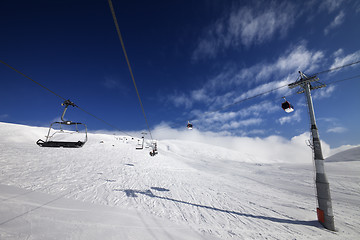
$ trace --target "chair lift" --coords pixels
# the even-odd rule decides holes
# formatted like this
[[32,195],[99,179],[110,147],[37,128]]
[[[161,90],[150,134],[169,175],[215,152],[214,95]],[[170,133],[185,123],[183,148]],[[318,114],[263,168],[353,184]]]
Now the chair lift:
[[157,143],[154,141],[152,144],[152,148],[153,150],[149,153],[151,157],[152,156],[156,156],[154,155],[158,154],[157,147]]
[[193,129],[193,125],[188,121],[187,127],[189,130]]
[[138,139],[138,143],[136,147],[136,150],[142,150],[144,146],[144,136],[142,136],[142,143],[141,144],[139,143],[140,139]]
[[[142,150],[144,147],[144,140],[145,136],[147,133],[145,132],[140,133],[143,135],[142,138],[142,143],[141,144],[139,143],[140,139],[138,139],[138,143],[136,147],[137,150]],[[148,147],[149,146],[145,146],[147,149]]]
[[[79,148],[83,146],[87,141],[87,127],[85,124],[77,122],[67,121],[64,120],[64,116],[69,105],[75,107],[76,105],[72,102],[70,100],[66,100],[65,102],[60,105],[65,106],[65,108],[61,117],[61,122],[54,122],[50,125],[48,133],[45,140],[40,139],[35,143],[41,147],[52,147],[57,148],[61,147],[66,148]],[[68,137],[65,141],[58,137],[63,134],[69,136],[74,133],[79,133],[79,126],[83,126],[85,134],[84,135],[84,139],[82,140],[78,140],[78,138],[75,140],[71,138]],[[75,127],[75,132],[73,131],[64,131],[63,127]],[[58,126],[59,130],[52,133],[52,129],[54,132],[53,126]],[[55,139],[58,138],[58,140]]]
[[283,97],[285,101],[285,102],[282,103],[282,107],[285,112],[288,113],[292,112],[294,111],[294,107],[287,101],[285,97]]

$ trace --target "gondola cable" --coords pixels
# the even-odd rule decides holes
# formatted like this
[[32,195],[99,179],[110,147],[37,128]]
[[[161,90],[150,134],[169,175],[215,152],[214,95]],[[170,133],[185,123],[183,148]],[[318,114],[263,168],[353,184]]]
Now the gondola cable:
[[329,82],[326,83],[325,81],[325,83],[328,85],[334,84],[340,82],[351,80],[358,78],[360,78],[360,75],[357,75],[347,78],[339,80],[337,80]]
[[[227,105],[218,109],[207,112],[208,113],[213,113],[221,111],[230,107],[246,101],[255,98],[262,96],[285,87],[288,87],[288,84],[281,86],[258,94],[253,96],[242,99],[233,103]],[[333,68],[323,71],[313,74],[311,75],[317,75],[326,73],[337,70],[354,65],[360,63],[360,60],[358,61],[347,64],[334,68]],[[344,81],[355,79],[360,77],[360,75],[355,75],[355,76],[340,80],[338,80],[327,83],[328,85],[331,84]]]
[[[222,110],[226,109],[230,107],[238,104],[245,101],[262,96],[285,87],[288,87],[288,84],[281,86],[258,94],[241,100],[237,101],[233,103],[217,109],[209,112],[209,113],[218,112]],[[354,65],[360,63],[360,59],[359,61],[354,62],[337,67],[322,71],[311,75],[311,76],[316,75],[322,74],[337,70]],[[330,84],[343,81],[354,79],[360,77],[360,75],[357,75],[352,77],[340,80],[330,82],[327,84]]]
[[[245,101],[264,95],[277,90],[284,87],[289,85],[284,85],[256,95],[237,101],[231,104],[225,106],[221,108],[208,112],[209,113],[218,112]],[[67,99],[58,94],[36,81],[31,78],[18,70],[0,59],[0,63],[1,63],[33,82],[51,93],[65,101],[68,100]],[[127,135],[132,137],[131,135],[125,132],[120,130],[115,126],[98,117],[83,109],[76,105],[75,106],[87,114],[93,117],[111,127]],[[354,65],[359,64],[360,60],[358,61],[347,64],[334,68],[319,72],[312,75],[317,75],[326,73],[337,70]],[[327,83],[328,85],[353,79],[360,78],[360,75],[355,75],[355,76],[339,80],[332,81]],[[141,100],[137,90],[135,81],[133,78],[135,88],[137,92],[138,96],[143,112],[150,134],[151,136],[151,133],[144,110],[142,106]],[[109,0],[110,7],[114,12],[112,5],[111,0]],[[131,69],[129,62],[128,63],[129,69],[132,76],[133,77]],[[126,51],[123,47],[125,56],[128,62]],[[119,34],[120,40],[122,42],[121,34]],[[117,25],[118,30],[117,20],[114,25]],[[115,15],[114,21],[117,19]],[[120,30],[117,32],[120,33]]]
[[358,61],[347,64],[337,67],[322,71],[311,75],[311,76],[316,75],[318,75],[330,72],[341,69],[347,67],[358,64],[360,63],[360,60]]
[[[278,87],[258,94],[247,98],[242,99],[233,103],[217,109],[215,110],[209,111],[204,113],[213,113],[218,112],[233,106],[246,101],[249,100],[262,96],[285,87],[288,87],[288,85],[285,85]],[[351,80],[358,78],[360,78],[360,75],[356,75],[351,77],[339,80],[328,82],[324,82],[328,85],[334,84],[340,82]],[[360,63],[360,61],[352,64],[348,64],[341,67],[342,68],[353,65],[359,63]],[[297,92],[295,92],[291,94],[287,94],[286,97],[297,94]],[[331,69],[332,71],[335,70],[340,69],[340,67],[335,69]],[[329,72],[329,70],[321,72],[322,73]],[[191,120],[193,121],[197,120],[195,119]],[[158,128],[158,130],[161,129],[163,128]]]

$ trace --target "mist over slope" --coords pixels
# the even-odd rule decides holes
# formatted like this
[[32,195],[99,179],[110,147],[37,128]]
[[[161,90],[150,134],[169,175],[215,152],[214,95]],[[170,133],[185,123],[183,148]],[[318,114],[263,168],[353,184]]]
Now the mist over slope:
[[[17,188],[18,195],[9,195],[5,187],[0,188],[1,197],[7,208],[1,208],[0,238],[5,239],[41,239],[41,236],[50,236],[54,239],[89,237],[86,233],[86,229],[92,228],[94,236],[107,233],[126,239],[182,239],[177,229],[181,228],[189,239],[208,239],[212,237],[222,239],[353,239],[359,236],[360,212],[358,201],[360,197],[360,161],[325,162],[332,193],[336,232],[326,231],[316,220],[316,206],[311,149],[305,145],[306,133],[289,140],[276,136],[263,139],[237,138],[193,131],[163,130],[154,130],[154,135],[158,137],[159,154],[154,157],[149,156],[150,147],[135,151],[138,139],[124,136],[90,133],[88,142],[81,149],[41,148],[35,144],[37,139],[43,138],[48,129],[5,123],[0,123],[0,164],[1,170],[0,185]],[[56,216],[56,211],[45,211],[49,209],[70,208],[79,211],[94,208],[93,212],[83,215],[77,219],[61,211],[61,222]],[[141,234],[137,235],[125,230],[117,224],[124,223],[126,214],[135,214],[130,222]],[[358,150],[337,154],[336,159],[359,159]],[[59,224],[70,231],[56,236],[50,234],[54,229],[44,227]],[[105,223],[99,218],[94,218],[93,214],[106,215],[108,211],[116,213],[110,216],[112,220]],[[23,199],[22,194],[30,191],[36,199]],[[39,201],[42,197],[49,198],[52,202],[46,205]],[[77,223],[77,229],[65,224],[65,221]],[[90,219],[91,223],[85,222],[85,217]],[[32,211],[24,212],[29,206]]]
[[[277,135],[261,138],[256,137],[252,138],[248,137],[243,137],[231,136],[226,133],[201,132],[196,129],[190,131],[186,129],[182,130],[169,128],[167,125],[158,125],[153,131],[153,135],[160,140],[178,140],[179,142],[196,143],[211,145],[216,149],[219,147],[223,147],[225,151],[237,152],[240,154],[246,154],[256,161],[273,163],[274,162],[285,162],[294,163],[309,162],[312,158],[312,151],[308,144],[310,137],[310,133],[306,132],[293,137],[289,140]],[[331,148],[326,142],[321,141],[323,153],[325,158],[342,151],[352,148],[357,146],[346,145],[336,148]]]

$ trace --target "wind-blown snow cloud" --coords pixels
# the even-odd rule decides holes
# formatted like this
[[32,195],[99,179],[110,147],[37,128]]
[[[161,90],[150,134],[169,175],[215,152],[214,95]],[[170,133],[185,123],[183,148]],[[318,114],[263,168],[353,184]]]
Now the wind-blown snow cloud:
[[230,48],[236,48],[242,46],[248,47],[268,41],[275,37],[286,35],[289,28],[294,24],[294,20],[296,16],[296,11],[294,6],[290,2],[272,3],[262,2],[262,3],[252,7],[247,6],[243,7],[235,8],[227,15],[217,20],[213,25],[209,26],[203,36],[200,40],[193,54],[192,59],[196,61],[203,58],[213,58],[219,53]]
[[324,30],[324,34],[326,35],[333,29],[339,26],[344,22],[345,14],[342,10],[334,19]]
[[[165,125],[154,128],[153,133],[158,140],[177,140],[195,142],[211,145],[250,155],[256,158],[256,161],[272,163],[275,162],[293,162],[302,163],[304,162],[311,163],[312,159],[312,150],[305,144],[310,138],[310,133],[307,132],[293,137],[289,140],[279,136],[273,135],[268,137],[262,138],[238,137],[230,136],[226,131],[218,133],[210,132],[200,132],[195,129],[190,131],[188,130],[179,130],[173,129]],[[322,148],[325,158],[333,153],[328,144],[322,141]],[[241,158],[236,160],[241,161]]]

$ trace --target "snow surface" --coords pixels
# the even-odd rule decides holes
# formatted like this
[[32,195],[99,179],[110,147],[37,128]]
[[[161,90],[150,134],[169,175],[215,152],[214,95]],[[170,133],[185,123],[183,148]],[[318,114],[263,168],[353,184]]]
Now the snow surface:
[[[293,142],[305,142],[293,139],[289,142],[275,137],[264,140],[242,138],[244,148],[235,147],[223,138],[209,138],[196,132],[180,134],[178,139],[163,139],[158,142],[159,154],[154,157],[149,157],[149,148],[134,150],[139,139],[107,134],[89,134],[89,140],[82,149],[40,148],[34,143],[40,138],[44,139],[48,129],[5,123],[0,123],[0,239],[224,239],[356,239],[360,237],[360,204],[360,148],[356,147],[328,158],[325,165],[330,185],[337,232],[325,230],[316,220],[316,204],[312,158],[294,161],[298,158]],[[274,154],[266,154],[263,150],[267,144]],[[253,148],[255,142],[259,148],[258,154]],[[185,139],[186,134],[196,137]]]

